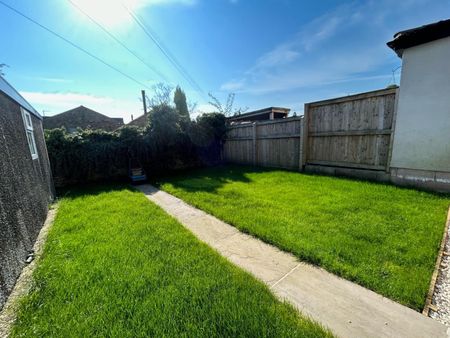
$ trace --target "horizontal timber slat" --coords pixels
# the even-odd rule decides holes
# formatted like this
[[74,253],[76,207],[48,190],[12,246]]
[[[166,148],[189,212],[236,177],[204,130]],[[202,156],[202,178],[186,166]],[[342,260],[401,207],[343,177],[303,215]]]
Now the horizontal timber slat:
[[317,101],[308,103],[311,107],[316,107],[333,104],[358,100],[364,100],[362,99],[372,98],[380,96],[391,95],[395,95],[396,91],[396,87],[391,89],[385,89],[379,90],[363,93],[345,96],[321,101]]
[[[287,135],[276,135],[262,136],[258,136],[257,138],[258,140],[267,139],[276,139],[295,138],[299,138],[300,136],[300,134],[291,134]],[[239,137],[237,138],[227,138],[226,141],[239,140],[251,140],[254,138],[250,137],[245,137],[239,138]]]
[[390,135],[392,131],[390,130],[392,129],[387,129],[385,130],[356,130],[342,131],[320,132],[311,132],[310,131],[309,136],[314,137],[337,136],[355,136],[376,135]]
[[307,162],[309,163],[307,164],[314,165],[319,165],[337,167],[357,168],[362,169],[381,170],[381,171],[385,169],[385,166],[361,164],[344,162],[332,161],[328,161],[312,160]]

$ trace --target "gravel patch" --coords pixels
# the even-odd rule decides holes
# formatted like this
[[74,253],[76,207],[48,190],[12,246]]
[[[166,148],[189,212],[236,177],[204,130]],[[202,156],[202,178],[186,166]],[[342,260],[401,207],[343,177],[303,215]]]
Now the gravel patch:
[[431,318],[433,318],[448,326],[450,326],[450,259],[450,244],[449,239],[450,233],[450,229],[448,229],[448,234],[439,271],[439,273],[434,292],[433,297],[433,302],[432,302],[435,307],[436,312],[431,308],[429,314]]

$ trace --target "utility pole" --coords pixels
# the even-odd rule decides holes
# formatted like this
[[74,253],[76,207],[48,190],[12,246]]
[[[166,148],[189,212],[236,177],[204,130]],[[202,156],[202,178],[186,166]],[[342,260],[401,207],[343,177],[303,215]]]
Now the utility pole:
[[145,90],[141,90],[143,104],[144,114],[148,113],[147,112],[146,99]]

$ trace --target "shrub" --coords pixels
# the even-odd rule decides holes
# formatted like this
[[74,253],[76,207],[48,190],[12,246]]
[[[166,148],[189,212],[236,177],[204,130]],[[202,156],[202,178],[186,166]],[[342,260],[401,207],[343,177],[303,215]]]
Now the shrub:
[[78,130],[74,133],[68,133],[64,128],[50,130],[46,130],[45,134],[49,156],[55,181],[55,185],[59,187],[73,184],[97,181],[123,180],[127,178],[130,160],[141,164],[149,175],[180,169],[190,168],[219,163],[221,158],[222,142],[225,131],[225,117],[220,114],[202,114],[196,121],[188,122],[186,131],[180,127],[180,116],[175,108],[163,104],[153,107],[150,113],[149,124],[148,128],[129,127],[125,126],[114,132],[108,132],[101,130]]
[[223,144],[223,140],[226,132],[226,120],[224,115],[219,113],[201,114],[196,120],[197,123],[191,124],[189,135],[192,143],[197,146],[198,154],[204,163],[213,164],[220,162]]

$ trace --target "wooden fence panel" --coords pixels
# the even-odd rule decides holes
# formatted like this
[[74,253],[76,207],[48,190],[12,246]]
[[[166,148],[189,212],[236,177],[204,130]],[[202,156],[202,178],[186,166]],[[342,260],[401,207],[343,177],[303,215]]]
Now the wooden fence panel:
[[291,169],[298,169],[300,161],[300,134],[302,118],[288,118],[264,122],[256,122],[251,124],[232,126],[229,127],[224,148],[224,156],[226,161],[234,163],[251,164],[269,167],[277,167]]
[[227,134],[227,140],[224,146],[224,154],[227,161],[234,163],[253,164],[253,125],[239,125],[232,128],[228,129]]
[[253,150],[253,142],[246,140],[229,140],[225,143],[224,150],[225,158],[227,162],[235,163],[248,164],[253,164],[253,154],[252,156]]
[[307,104],[305,113],[307,117],[306,164],[326,165],[331,166],[379,170],[387,170],[389,150],[395,104],[395,89],[389,89]]

